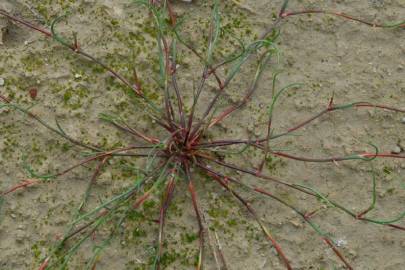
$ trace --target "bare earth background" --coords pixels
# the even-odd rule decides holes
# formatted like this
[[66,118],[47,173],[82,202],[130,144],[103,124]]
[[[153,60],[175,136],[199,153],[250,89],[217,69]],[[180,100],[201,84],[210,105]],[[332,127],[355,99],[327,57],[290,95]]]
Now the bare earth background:
[[[265,130],[265,111],[271,97],[271,79],[275,70],[284,70],[278,83],[279,87],[295,82],[303,83],[303,87],[282,97],[275,112],[274,129],[281,131],[324,109],[333,93],[337,104],[359,101],[367,101],[405,108],[405,46],[403,30],[376,29],[330,16],[306,16],[290,17],[283,25],[278,46],[281,53],[279,65],[275,61],[267,71],[250,105],[227,120],[211,134],[215,138],[244,138],[263,135]],[[0,93],[25,107],[33,106],[31,110],[53,125],[55,116],[70,136],[109,147],[124,145],[132,140],[97,119],[100,112],[119,112],[133,124],[151,132],[155,128],[122,91],[120,85],[96,66],[74,55],[51,40],[0,17],[2,32],[0,51],[0,77],[5,79],[5,85],[0,87]],[[88,52],[102,59],[129,77],[135,64],[146,84],[152,90],[156,59],[148,11],[127,0],[99,0],[46,1],[0,0],[0,7],[42,25],[48,24],[56,17],[70,10],[68,17],[58,28],[68,36],[76,30],[81,46]],[[14,193],[6,197],[0,209],[0,270],[36,269],[55,241],[65,230],[87,185],[91,172],[88,168],[80,168],[64,177]],[[273,147],[288,149],[293,153],[315,157],[348,154],[360,151],[373,151],[368,142],[378,145],[381,151],[391,151],[399,146],[405,148],[405,126],[401,121],[404,115],[372,110],[348,110],[323,117],[294,136],[277,141]],[[81,152],[17,111],[2,108],[0,115],[0,190],[6,190],[29,176],[23,166],[25,159],[38,173],[45,174],[66,167],[81,158]],[[208,224],[217,232],[230,269],[284,269],[276,254],[246,211],[217,185],[201,177],[198,189]],[[387,227],[359,222],[338,210],[324,208],[312,219],[340,245],[342,252],[356,269],[405,269],[405,234]],[[314,164],[274,159],[267,169],[267,173],[315,187],[335,200],[357,212],[367,208],[371,199],[371,175],[369,165],[359,161],[345,162],[337,164]],[[292,212],[276,202],[251,194],[246,194],[282,246],[295,269],[343,269],[335,255],[307,225]],[[158,205],[152,203],[143,209],[144,219],[130,219],[99,260],[96,269],[148,269],[157,228]],[[167,269],[192,269],[196,254],[196,224],[186,186],[180,186],[176,191],[175,205],[170,208],[167,225]],[[278,12],[282,1],[245,0],[236,5],[232,0],[221,1],[223,25],[236,36],[247,42],[272,22],[272,16]],[[388,220],[405,210],[405,164],[403,160],[384,159],[373,163],[377,173],[378,207],[369,216]],[[290,1],[289,11],[314,7],[345,12],[369,21],[384,22],[399,21],[405,19],[405,0],[345,1]],[[188,3],[177,1],[175,5],[176,12],[185,17],[184,34],[198,46],[204,44],[210,13],[210,1],[195,1]],[[110,168],[104,171],[94,190],[93,205],[118,193],[132,183],[131,172],[122,170],[118,161],[113,161]],[[191,100],[193,86],[200,77],[201,63],[184,52],[179,69],[179,77],[185,96]],[[322,204],[273,184],[260,182],[245,175],[243,180],[263,186],[292,203],[310,211]],[[238,101],[243,95],[246,81],[253,73],[248,67],[232,85],[224,103]],[[87,243],[75,258],[69,269],[84,269],[84,260],[91,255],[93,243]],[[252,153],[242,157],[225,157],[231,161],[249,166],[258,164]],[[212,88],[200,102],[201,110],[212,95]],[[31,88],[38,88],[38,95],[34,101],[28,93]],[[216,269],[211,255],[206,269]],[[222,45],[224,52],[232,49]],[[156,93],[156,103],[161,94]]]

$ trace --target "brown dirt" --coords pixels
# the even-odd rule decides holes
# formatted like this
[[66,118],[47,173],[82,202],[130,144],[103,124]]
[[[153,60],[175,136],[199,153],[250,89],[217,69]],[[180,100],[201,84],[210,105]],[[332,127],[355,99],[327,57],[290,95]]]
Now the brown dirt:
[[[227,120],[209,135],[215,138],[244,138],[264,135],[266,108],[271,100],[271,82],[274,72],[283,69],[277,85],[281,87],[294,82],[303,83],[302,87],[283,96],[276,108],[273,127],[277,131],[285,130],[325,108],[332,94],[336,104],[364,101],[405,108],[405,52],[404,31],[399,29],[378,29],[324,15],[290,17],[282,26],[278,46],[280,53],[279,63],[275,60],[266,72],[250,105]],[[30,109],[53,126],[55,116],[69,135],[75,138],[113,147],[133,140],[97,119],[100,112],[120,113],[131,123],[148,132],[158,132],[139,107],[124,93],[120,84],[90,63],[39,34],[0,18],[0,77],[5,79],[5,85],[0,87],[0,93],[24,107],[34,106]],[[153,37],[148,32],[151,24],[146,10],[126,0],[78,1],[20,1],[3,0],[0,7],[43,25],[67,11],[71,11],[66,21],[58,26],[65,35],[76,31],[82,47],[129,77],[135,62],[147,88],[153,89],[156,59]],[[37,269],[58,237],[63,234],[73,217],[91,175],[90,168],[81,168],[53,181],[27,188],[6,196],[0,210],[0,270]],[[293,136],[274,141],[273,148],[287,149],[293,154],[319,157],[374,150],[368,143],[376,144],[383,153],[405,146],[405,126],[401,121],[404,115],[378,110],[366,109],[341,111],[321,118]],[[307,211],[322,208],[312,219],[340,245],[340,250],[355,269],[405,269],[405,233],[387,227],[358,221],[335,208],[327,208],[326,204],[276,185],[240,175],[243,181],[266,188],[275,194]],[[24,168],[26,161],[39,173],[44,174],[56,171],[82,158],[81,148],[73,147],[29,118],[13,110],[2,108],[0,115],[0,190],[5,190],[30,176]],[[284,269],[283,265],[250,216],[232,197],[211,181],[199,176],[197,188],[207,222],[218,234],[229,269]],[[359,161],[341,162],[337,164],[311,163],[275,159],[265,171],[294,183],[313,187],[355,212],[363,211],[371,201],[372,176],[369,163]],[[249,200],[282,246],[294,269],[343,269],[342,263],[314,232],[291,210],[267,198],[241,191]],[[101,256],[96,269],[146,269],[152,255],[157,228],[157,205],[152,204],[143,212],[146,218],[129,220],[122,225],[123,229]],[[180,182],[166,225],[168,269],[191,269],[195,259],[198,241],[194,239],[197,228],[186,185]],[[403,159],[382,159],[373,162],[377,180],[377,208],[368,216],[385,220],[399,215],[405,209],[405,163]],[[272,22],[272,14],[277,14],[282,1],[246,0],[242,1],[223,1],[221,7],[224,24],[247,42]],[[290,1],[289,9],[322,8],[346,12],[369,21],[398,21],[405,18],[405,3],[401,1],[309,1]],[[133,173],[123,173],[119,162],[113,160],[109,169],[104,171],[96,185],[87,210],[121,192],[133,182]],[[196,46],[203,45],[202,35],[210,15],[209,6],[205,1],[195,1],[190,4],[175,1],[175,10],[186,17],[185,31]],[[179,68],[180,84],[189,102],[200,75],[201,65],[184,51]],[[223,103],[239,101],[254,70],[248,66],[231,86]],[[108,233],[109,227],[81,248],[70,269],[85,269],[85,261],[91,256],[93,244]],[[225,160],[249,167],[256,165],[261,157],[249,153],[245,156],[227,156]],[[201,103],[201,111],[215,92],[209,88]],[[206,269],[217,269],[212,256],[208,251]],[[33,87],[39,90],[34,101],[28,93]],[[228,43],[224,42],[220,49],[226,51]]]

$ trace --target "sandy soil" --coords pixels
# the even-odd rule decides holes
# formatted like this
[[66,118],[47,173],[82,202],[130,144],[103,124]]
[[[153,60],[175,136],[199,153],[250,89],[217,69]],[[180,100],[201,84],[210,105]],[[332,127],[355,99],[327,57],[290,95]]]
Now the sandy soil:
[[[247,138],[262,137],[265,133],[266,109],[271,100],[272,76],[277,70],[283,70],[276,85],[280,88],[291,83],[303,83],[302,87],[282,96],[275,112],[273,128],[281,132],[324,109],[333,94],[336,105],[364,100],[405,109],[405,52],[404,31],[399,29],[377,29],[325,15],[290,17],[283,23],[278,45],[280,60],[272,62],[250,104],[208,134],[214,138]],[[100,120],[98,116],[101,112],[117,113],[142,130],[160,136],[160,132],[138,105],[132,102],[119,83],[99,68],[39,34],[0,18],[1,37],[0,54],[0,76],[6,83],[0,87],[0,94],[37,114],[51,125],[56,126],[55,117],[68,135],[80,140],[111,148],[133,143],[133,139]],[[1,0],[0,7],[42,25],[48,25],[55,17],[69,11],[67,19],[58,26],[59,31],[69,36],[75,31],[82,47],[130,78],[134,64],[151,95],[159,104],[162,94],[154,90],[157,61],[155,44],[147,10],[127,0],[33,1]],[[36,269],[73,219],[95,165],[91,164],[51,181],[33,186],[5,196],[0,209],[0,270]],[[272,147],[311,157],[339,156],[374,150],[368,143],[376,144],[382,153],[405,148],[405,124],[401,122],[405,115],[374,109],[352,109],[324,116],[294,135],[273,141]],[[342,253],[355,269],[405,269],[405,236],[403,232],[383,226],[358,221],[336,208],[280,186],[244,175],[234,175],[247,183],[265,188],[289,202],[309,212],[320,208],[313,219],[338,245]],[[83,150],[68,143],[26,116],[14,110],[3,108],[0,113],[0,190],[6,190],[29,177],[27,163],[39,174],[48,174],[67,167],[83,157]],[[284,269],[283,264],[250,215],[234,198],[208,178],[197,175],[197,189],[213,243],[217,232],[229,269]],[[365,210],[371,202],[372,178],[370,163],[359,161],[332,163],[310,163],[275,158],[266,165],[266,173],[300,184],[311,186],[355,212]],[[344,269],[342,263],[322,240],[302,219],[289,209],[273,200],[241,190],[282,246],[294,269]],[[131,215],[99,258],[96,269],[149,269],[158,227],[158,195],[137,215]],[[179,182],[166,224],[165,269],[193,269],[197,250],[197,226],[186,184]],[[223,23],[228,32],[248,43],[269,25],[283,1],[246,0],[236,3],[228,0],[220,4]],[[377,180],[377,208],[368,217],[386,220],[395,217],[405,210],[405,163],[403,159],[380,159],[372,162]],[[405,2],[401,0],[373,1],[306,1],[290,1],[289,9],[322,8],[346,12],[369,21],[393,22],[405,18]],[[133,183],[134,171],[127,168],[142,161],[112,160],[95,185],[87,210],[128,188]],[[184,33],[196,46],[203,46],[210,14],[210,2],[198,1],[191,3],[175,2],[176,12],[185,18]],[[181,54],[179,65],[179,84],[189,105],[202,68],[197,59],[184,50]],[[248,65],[231,85],[222,103],[236,102],[240,100],[255,70]],[[94,248],[108,233],[108,227],[98,232],[91,241],[84,243],[68,269],[83,269]],[[253,151],[242,156],[224,156],[225,160],[248,167],[256,166],[261,158]],[[200,102],[199,113],[214,95],[214,87],[208,87]],[[228,37],[219,47],[226,54],[236,42]],[[206,269],[216,269],[214,258],[207,247]],[[39,92],[34,100],[29,94],[34,87]],[[404,220],[395,224],[405,226]]]

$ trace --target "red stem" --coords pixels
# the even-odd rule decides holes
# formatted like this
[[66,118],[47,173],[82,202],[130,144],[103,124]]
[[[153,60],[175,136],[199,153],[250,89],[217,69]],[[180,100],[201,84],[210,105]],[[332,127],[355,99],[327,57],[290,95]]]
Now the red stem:
[[52,33],[51,32],[33,24],[24,20],[14,16],[2,9],[0,9],[0,15],[2,15],[12,20],[22,24],[43,34],[49,37],[52,37]]
[[[361,23],[372,27],[385,28],[390,27],[388,26],[383,24],[371,23],[367,21],[353,17],[349,15],[342,12],[338,12],[322,10],[303,10],[301,11],[284,12],[280,14],[280,18],[285,18],[290,16],[306,14],[325,14],[332,15],[344,18],[352,21],[356,21]],[[401,24],[396,27],[405,28],[405,23]]]
[[351,266],[340,252],[328,238],[324,237],[323,239],[329,246],[345,265],[349,270],[353,270],[353,267]]
[[[288,270],[292,270],[292,268],[289,262],[281,247],[278,243],[266,228],[265,228],[256,212],[244,198],[234,191],[229,187],[228,182],[229,178],[226,177],[221,177],[220,175],[204,166],[200,164],[199,167],[202,168],[215,180],[223,187],[228,191],[243,204],[254,218],[261,228],[263,232],[274,247],[276,249],[277,253],[284,263],[286,267]],[[224,178],[224,180],[220,179]]]
[[166,186],[166,190],[164,196],[162,200],[162,204],[160,208],[159,219],[159,225],[158,246],[158,253],[157,270],[160,270],[160,260],[162,256],[163,246],[164,229],[166,213],[171,201],[175,186],[175,184],[174,177],[171,177],[168,182]]
[[3,196],[13,192],[19,189],[24,188],[37,183],[39,182],[38,180],[28,179],[26,180],[25,180],[21,183],[17,185],[2,193],[1,192],[1,196]]
[[204,234],[205,230],[203,225],[202,218],[198,204],[197,197],[193,183],[191,174],[188,162],[184,160],[183,164],[188,182],[188,187],[192,200],[192,202],[199,228],[199,250],[198,263],[196,269],[197,270],[198,270],[202,269],[203,265],[202,266],[204,254],[204,244],[205,242],[204,237],[205,239]]

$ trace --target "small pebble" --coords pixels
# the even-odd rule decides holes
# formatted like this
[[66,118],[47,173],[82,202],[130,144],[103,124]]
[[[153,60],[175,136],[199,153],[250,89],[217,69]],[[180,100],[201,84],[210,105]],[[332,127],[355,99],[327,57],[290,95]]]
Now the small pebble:
[[401,120],[401,123],[405,124],[405,118],[404,116]]
[[294,227],[298,228],[302,228],[303,227],[300,221],[298,220],[291,220],[290,222]]
[[396,146],[392,149],[391,153],[394,154],[400,154],[402,151],[401,147],[397,146]]
[[15,234],[15,241],[18,243],[23,243],[26,239],[27,241],[27,233],[24,231],[18,230]]
[[29,91],[29,95],[31,98],[32,99],[36,99],[38,91],[38,89],[34,87],[32,88],[30,88]]
[[341,247],[347,245],[347,240],[343,239],[339,239],[335,241],[335,244],[339,247]]
[[0,86],[4,86],[5,82],[6,81],[2,78],[0,78]]

